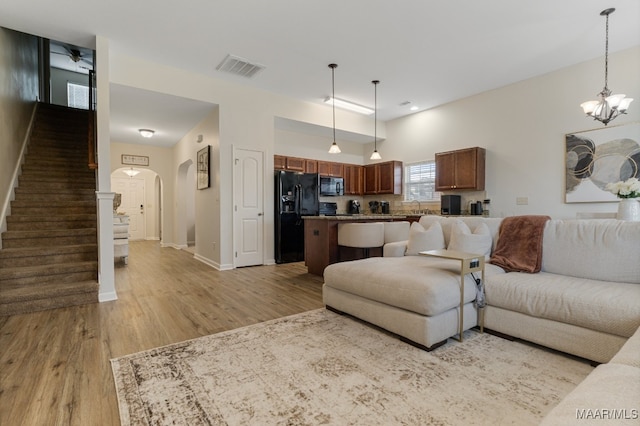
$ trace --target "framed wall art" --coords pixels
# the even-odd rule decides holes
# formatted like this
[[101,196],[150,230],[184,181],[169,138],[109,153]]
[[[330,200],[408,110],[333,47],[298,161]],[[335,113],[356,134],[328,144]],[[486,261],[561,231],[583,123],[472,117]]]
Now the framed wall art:
[[565,138],[566,147],[565,152],[566,167],[565,182],[565,203],[598,202],[614,202],[618,201],[615,195],[605,189],[608,183],[623,181],[633,177],[640,178],[640,123],[629,124],[567,134]]
[[122,154],[121,157],[121,164],[126,165],[149,166],[149,157],[147,156],[135,155],[126,154]]
[[202,149],[197,152],[197,189],[207,189],[210,185],[210,148],[212,148],[208,145]]

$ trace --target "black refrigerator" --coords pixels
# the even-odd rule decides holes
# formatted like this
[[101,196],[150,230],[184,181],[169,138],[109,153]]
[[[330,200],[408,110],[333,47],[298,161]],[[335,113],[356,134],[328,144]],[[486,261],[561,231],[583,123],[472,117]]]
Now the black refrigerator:
[[300,261],[304,260],[304,222],[301,216],[317,216],[319,212],[319,175],[315,173],[305,173],[282,171],[275,171],[275,255],[276,263],[284,263]]

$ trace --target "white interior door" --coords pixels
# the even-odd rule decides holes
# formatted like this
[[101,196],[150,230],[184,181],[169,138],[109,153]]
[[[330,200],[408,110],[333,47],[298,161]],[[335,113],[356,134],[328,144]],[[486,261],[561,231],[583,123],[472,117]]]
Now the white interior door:
[[132,240],[142,240],[146,238],[146,226],[144,213],[145,197],[145,180],[138,178],[126,178],[112,177],[112,191],[118,193],[122,194],[122,203],[117,212],[121,212],[129,216],[129,238]]
[[235,149],[234,169],[235,229],[234,235],[235,253],[235,267],[258,265],[263,264],[263,233],[264,223],[263,188],[263,153],[258,151]]

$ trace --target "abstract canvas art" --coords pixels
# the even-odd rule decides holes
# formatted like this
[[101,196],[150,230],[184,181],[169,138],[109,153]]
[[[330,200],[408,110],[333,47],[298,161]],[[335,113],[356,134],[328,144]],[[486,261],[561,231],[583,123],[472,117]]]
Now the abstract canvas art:
[[632,177],[640,178],[640,123],[630,124],[568,134],[565,138],[566,144],[566,168],[565,203],[596,202],[613,202],[618,201],[615,195],[605,189],[607,183],[623,181]]

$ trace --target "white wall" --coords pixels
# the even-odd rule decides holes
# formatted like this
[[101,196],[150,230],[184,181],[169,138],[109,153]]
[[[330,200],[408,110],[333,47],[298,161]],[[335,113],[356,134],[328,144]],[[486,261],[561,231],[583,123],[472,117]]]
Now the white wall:
[[38,45],[36,37],[0,27],[0,115],[1,119],[0,128],[0,199],[2,203],[0,207],[0,214],[2,218],[0,232],[5,230],[4,214],[10,209],[10,202],[13,196],[13,187],[32,114],[39,91],[38,62]]
[[[409,161],[434,158],[436,152],[475,146],[487,148],[486,173],[486,192],[491,201],[491,216],[502,216],[525,214],[546,214],[556,218],[575,218],[578,211],[616,211],[617,205],[610,203],[564,204],[565,158],[565,134],[604,127],[583,114],[578,104],[595,98],[595,94],[601,90],[604,82],[603,59],[599,58],[538,77],[464,99],[423,112],[387,122],[387,140],[377,145],[382,157]],[[640,120],[640,47],[609,55],[609,86],[616,94],[621,92],[637,99],[631,105],[629,114],[617,118],[609,127]],[[516,197],[528,197],[529,205],[516,205]]]

